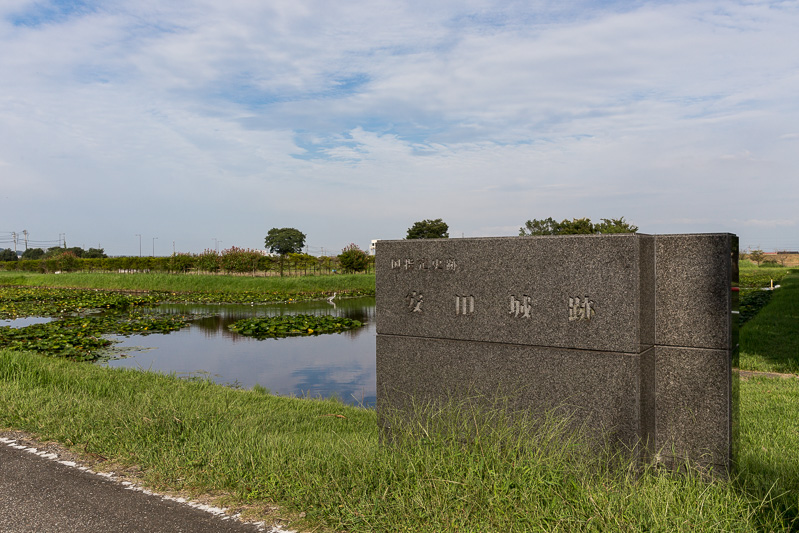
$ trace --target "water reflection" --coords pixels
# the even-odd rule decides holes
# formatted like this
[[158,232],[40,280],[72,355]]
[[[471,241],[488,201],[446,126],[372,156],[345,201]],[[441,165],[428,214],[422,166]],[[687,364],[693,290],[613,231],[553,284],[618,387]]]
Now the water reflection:
[[32,325],[46,323],[52,321],[53,319],[49,317],[24,317],[22,318],[11,319],[5,320],[0,320],[0,327],[6,327],[21,328],[26,327]]
[[[374,405],[376,396],[375,371],[375,298],[360,298],[349,300],[337,300],[334,307],[325,301],[291,304],[257,305],[165,305],[158,307],[159,312],[178,314],[190,313],[204,315],[188,328],[166,335],[110,337],[123,341],[114,348],[129,356],[102,363],[108,366],[147,369],[184,375],[207,375],[217,382],[249,388],[258,384],[277,394],[299,396],[337,396],[345,402]],[[330,315],[351,318],[365,323],[364,327],[339,334],[277,339],[255,340],[232,332],[226,327],[239,319],[257,316],[273,316],[282,314],[301,314]]]

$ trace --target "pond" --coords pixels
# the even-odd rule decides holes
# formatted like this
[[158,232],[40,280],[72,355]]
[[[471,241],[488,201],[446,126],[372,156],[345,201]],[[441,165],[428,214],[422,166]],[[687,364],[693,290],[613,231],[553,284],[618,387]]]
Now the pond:
[[[335,306],[325,301],[288,304],[246,305],[164,304],[156,308],[159,312],[177,314],[197,314],[206,317],[192,321],[190,327],[165,335],[108,336],[118,342],[113,349],[116,358],[98,363],[111,367],[127,367],[186,376],[202,376],[222,384],[250,388],[257,384],[276,394],[301,397],[325,397],[336,396],[346,403],[373,406],[376,400],[375,329],[375,299],[365,298],[335,300]],[[284,314],[326,314],[360,320],[365,326],[338,334],[258,340],[234,333],[226,327],[239,319],[260,316],[274,316]]]

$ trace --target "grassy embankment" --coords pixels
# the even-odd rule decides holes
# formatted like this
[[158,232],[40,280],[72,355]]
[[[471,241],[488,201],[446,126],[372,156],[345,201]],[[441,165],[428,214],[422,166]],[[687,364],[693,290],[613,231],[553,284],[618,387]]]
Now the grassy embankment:
[[[168,376],[84,365],[25,353],[0,351],[0,427],[14,427],[111,459],[116,465],[139,465],[149,485],[193,492],[226,492],[229,505],[249,504],[263,512],[277,504],[279,517],[306,515],[291,525],[353,531],[775,531],[799,528],[799,393],[799,380],[756,378],[741,382],[741,445],[739,473],[731,482],[707,482],[696,476],[654,471],[638,477],[626,469],[609,470],[607,458],[592,456],[576,436],[564,436],[557,427],[535,428],[521,434],[497,433],[487,420],[498,413],[476,414],[462,408],[436,419],[454,418],[454,429],[390,447],[379,447],[374,412],[329,401],[280,398],[255,390],[236,390],[201,381],[187,381]],[[479,436],[468,445],[456,437],[466,431]],[[795,326],[777,323],[785,335],[796,336]],[[761,313],[767,313],[780,294],[797,294],[781,290]],[[740,332],[744,340],[756,318]],[[782,283],[789,288],[792,277]]]
[[[741,269],[742,291],[742,301],[755,300],[755,306],[765,303],[764,307],[742,327],[740,334],[740,358],[739,365],[742,370],[751,370],[786,373],[799,373],[799,270],[789,271],[783,268],[766,268],[754,269],[750,267]],[[744,281],[748,282],[750,287],[770,287],[771,280],[780,285],[779,289],[772,291],[764,291],[756,289],[750,292],[744,292]]]

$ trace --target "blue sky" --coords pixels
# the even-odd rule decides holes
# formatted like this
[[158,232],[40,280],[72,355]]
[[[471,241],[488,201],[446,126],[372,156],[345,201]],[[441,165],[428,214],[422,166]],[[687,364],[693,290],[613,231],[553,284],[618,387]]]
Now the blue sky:
[[0,247],[7,246],[11,232],[28,231],[31,242],[56,244],[64,233],[68,246],[102,247],[112,255],[138,254],[141,234],[143,253],[199,252],[216,246],[260,248],[270,227],[295,227],[306,233],[310,253],[336,254],[351,241],[366,249],[373,238],[402,238],[415,220],[444,218],[453,237],[515,235],[528,218],[627,218],[647,233],[731,232],[740,235],[742,248],[799,249],[799,5],[796,1],[589,2],[444,0],[436,2],[263,0],[185,1],[3,0],[0,11]]

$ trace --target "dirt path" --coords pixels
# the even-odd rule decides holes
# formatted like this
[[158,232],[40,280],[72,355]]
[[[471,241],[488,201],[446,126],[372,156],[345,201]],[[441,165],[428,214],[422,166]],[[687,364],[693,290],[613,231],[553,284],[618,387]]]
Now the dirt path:
[[799,375],[795,374],[780,373],[770,372],[754,371],[746,370],[736,370],[740,377],[740,378],[745,380],[754,377],[780,378],[785,379],[799,379]]

